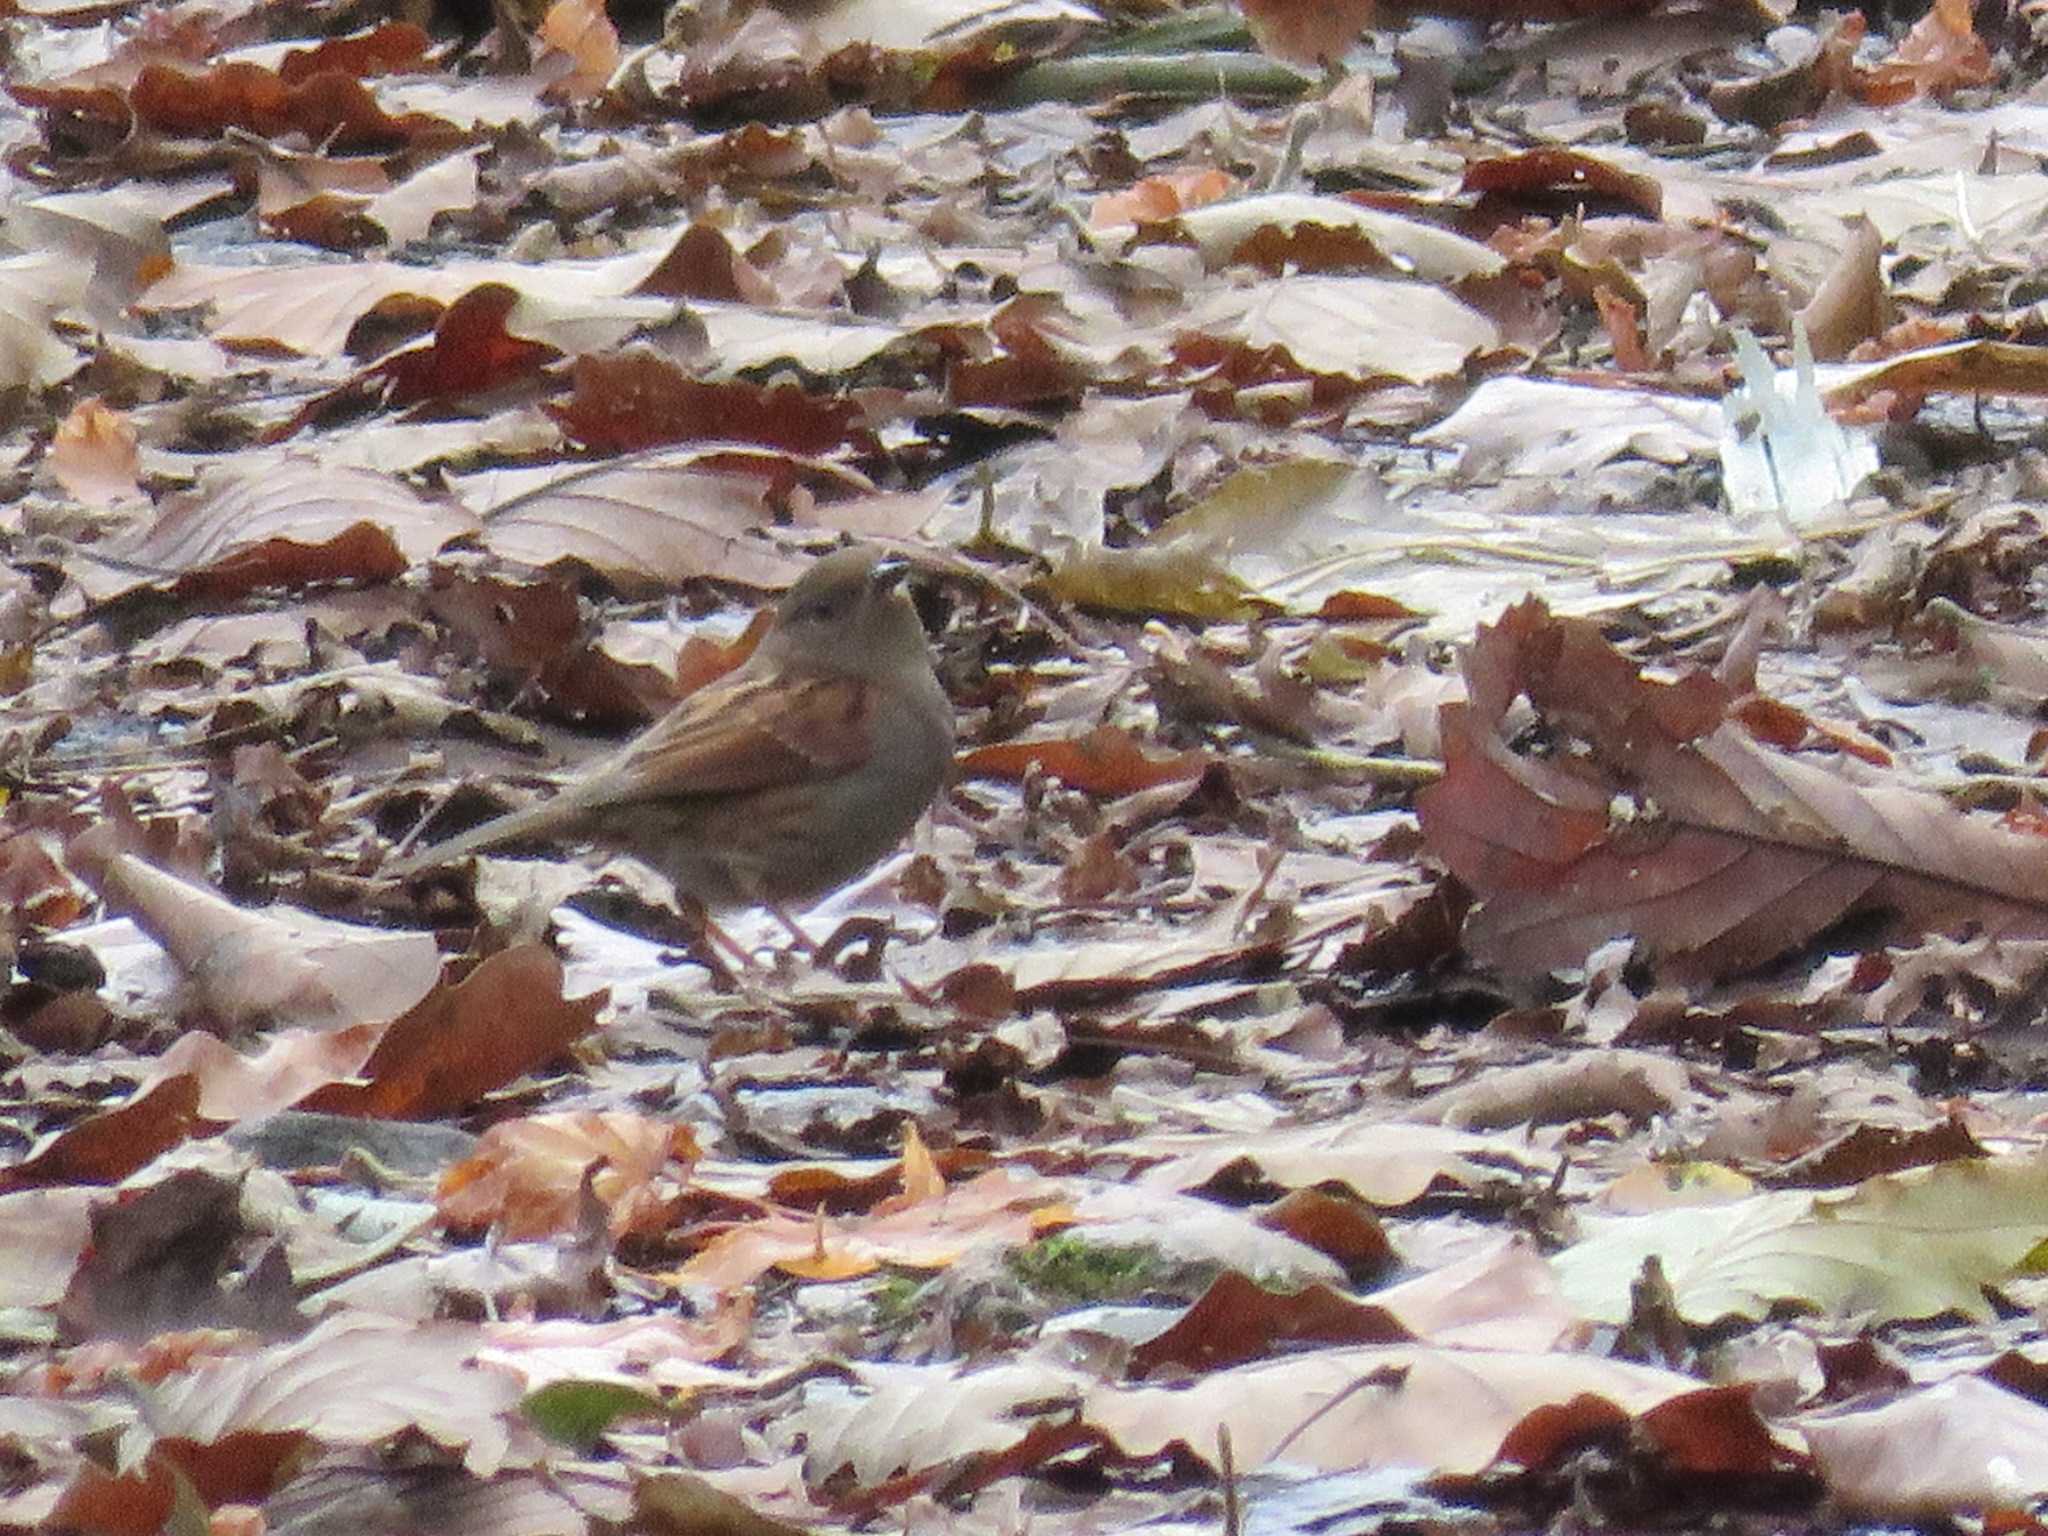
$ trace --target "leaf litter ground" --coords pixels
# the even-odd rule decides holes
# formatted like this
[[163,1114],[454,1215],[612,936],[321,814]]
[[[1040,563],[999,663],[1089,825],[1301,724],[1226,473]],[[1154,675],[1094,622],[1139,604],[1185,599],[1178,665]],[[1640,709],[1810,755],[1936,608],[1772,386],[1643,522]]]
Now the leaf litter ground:
[[[0,366],[10,401],[0,683],[8,691],[5,1371],[3,1526],[27,1530],[684,1530],[1827,1526],[1937,1519],[2029,1530],[2048,1486],[2040,1247],[2048,854],[2038,802],[2042,644],[2039,21],[2028,8],[1867,18],[1616,4],[1408,20],[1265,2],[1236,17],[1043,2],[605,12],[573,1],[479,16],[420,7],[28,6],[11,24]],[[396,845],[520,801],[744,655],[761,600],[846,534],[910,550],[964,742],[957,783],[901,856],[807,914],[808,956],[765,917],[733,920],[753,967],[723,965],[641,868],[569,849],[403,886],[378,875]]]

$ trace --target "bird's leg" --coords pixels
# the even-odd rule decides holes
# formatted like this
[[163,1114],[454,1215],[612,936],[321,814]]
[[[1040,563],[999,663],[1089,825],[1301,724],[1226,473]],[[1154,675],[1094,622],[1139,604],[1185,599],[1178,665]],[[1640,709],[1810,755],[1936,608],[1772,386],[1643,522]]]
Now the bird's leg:
[[[695,960],[709,970],[720,986],[731,989],[748,990],[742,974],[759,970],[751,953],[728,934],[711,916],[704,903],[693,897],[684,897],[679,901],[680,913],[686,933],[686,946]],[[737,969],[727,963],[728,958],[737,963]]]

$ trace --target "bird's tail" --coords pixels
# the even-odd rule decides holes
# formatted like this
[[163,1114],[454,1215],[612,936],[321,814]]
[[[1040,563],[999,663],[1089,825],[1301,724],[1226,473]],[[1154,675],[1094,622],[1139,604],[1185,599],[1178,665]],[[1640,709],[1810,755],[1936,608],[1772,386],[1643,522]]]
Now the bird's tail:
[[452,838],[416,850],[404,858],[384,865],[381,873],[392,878],[403,879],[430,869],[444,867],[471,855],[545,833],[554,822],[558,809],[551,800],[543,800],[533,806],[491,819]]

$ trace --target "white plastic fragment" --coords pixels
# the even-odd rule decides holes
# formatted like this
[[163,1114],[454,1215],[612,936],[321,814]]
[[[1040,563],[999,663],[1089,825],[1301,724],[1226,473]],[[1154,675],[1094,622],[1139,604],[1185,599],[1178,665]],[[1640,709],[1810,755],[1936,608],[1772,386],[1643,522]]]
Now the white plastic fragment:
[[1816,387],[1813,357],[1803,326],[1794,325],[1794,367],[1778,371],[1751,334],[1738,330],[1735,338],[1742,383],[1722,401],[1721,453],[1724,494],[1737,523],[1748,524],[1764,514],[1776,519],[1788,536],[1796,539],[1802,530],[1844,509],[1849,499],[1879,465],[1875,440],[1866,432],[1841,426],[1828,415]]

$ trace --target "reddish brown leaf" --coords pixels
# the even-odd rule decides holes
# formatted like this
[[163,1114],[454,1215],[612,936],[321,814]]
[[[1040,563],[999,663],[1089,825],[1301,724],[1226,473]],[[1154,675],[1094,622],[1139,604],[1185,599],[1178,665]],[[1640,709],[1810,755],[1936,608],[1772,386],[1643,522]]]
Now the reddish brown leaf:
[[1760,1416],[1750,1389],[1738,1385],[1682,1395],[1648,1411],[1638,1422],[1638,1429],[1681,1470],[1710,1476],[1763,1477],[1812,1471],[1810,1458],[1776,1435]]
[[22,1161],[0,1173],[0,1190],[79,1183],[113,1184],[195,1133],[203,1123],[198,1114],[200,1090],[196,1079],[181,1074],[158,1083],[116,1107],[85,1118],[49,1139]]
[[1346,589],[1329,595],[1318,608],[1316,617],[1329,622],[1360,622],[1416,619],[1422,616],[1397,600],[1374,592]]
[[[1467,944],[1487,961],[1521,973],[1574,964],[1599,944],[1628,933],[1694,975],[1728,976],[1783,954],[1853,912],[1888,913],[1923,931],[1968,922],[2005,934],[2048,933],[2048,848],[1926,794],[1892,786],[1864,787],[1818,763],[1770,751],[1728,719],[1727,690],[1701,672],[1668,684],[1645,679],[1585,621],[1555,619],[1532,598],[1481,631],[1466,665],[1471,702],[1442,710],[1446,777],[1419,798],[1430,848],[1482,899],[1466,925]],[[1558,749],[1540,757],[1514,751],[1503,737],[1509,706],[1520,695],[1530,700]]]
[[510,335],[505,321],[520,301],[519,292],[506,284],[485,283],[454,301],[437,320],[431,343],[390,357],[375,370],[388,380],[390,404],[400,406],[467,395],[498,388],[512,380],[532,374],[559,355],[552,346]]
[[296,84],[328,72],[361,78],[405,72],[421,67],[432,40],[422,28],[406,21],[393,21],[354,34],[324,39],[311,47],[289,50],[278,65],[278,77],[288,84]]
[[1858,1124],[1845,1135],[1786,1166],[1770,1180],[1775,1187],[1846,1188],[1872,1177],[1963,1158],[1987,1156],[1987,1151],[1958,1119],[1947,1118],[1930,1127],[1913,1129]]
[[1224,1369],[1273,1353],[1280,1345],[1321,1344],[1378,1344],[1410,1341],[1414,1336],[1381,1309],[1361,1304],[1325,1286],[1314,1285],[1282,1295],[1234,1272],[1223,1273],[1171,1326],[1134,1350],[1129,1361],[1132,1378],[1140,1381],[1168,1364],[1199,1373]]
[[484,282],[457,297],[435,318],[432,337],[420,344],[397,351],[331,391],[318,396],[266,435],[266,442],[283,442],[326,418],[339,407],[358,407],[365,404],[400,407],[458,400],[504,388],[536,376],[562,354],[547,343],[511,334],[506,322],[523,300],[519,291],[507,283]]
[[1100,726],[1083,736],[1031,742],[1013,742],[981,747],[962,755],[959,767],[967,775],[1016,780],[1035,769],[1085,792],[1115,797],[1165,784],[1199,777],[1207,765],[1207,754],[1190,751],[1162,758],[1149,757],[1129,734],[1118,727]]
[[152,1456],[140,1467],[122,1474],[87,1461],[61,1496],[52,1514],[53,1528],[91,1532],[98,1536],[159,1536],[169,1522],[175,1497],[175,1483],[171,1468],[164,1461]]
[[1830,746],[1873,766],[1890,767],[1895,759],[1883,746],[1859,732],[1814,719],[1804,711],[1783,702],[1760,695],[1748,695],[1733,702],[1731,713],[1758,741],[1787,750],[1819,745]]
[[1651,361],[1645,348],[1636,307],[1602,283],[1594,288],[1593,299],[1608,335],[1616,367],[1625,372],[1639,373],[1649,371]]
[[363,1083],[331,1084],[300,1102],[305,1109],[388,1118],[423,1118],[458,1112],[486,1094],[553,1059],[592,1028],[607,996],[603,991],[573,1000],[563,998],[561,963],[541,945],[527,944],[491,956],[458,985],[443,984],[390,1027],[362,1071]]
[[761,443],[795,453],[822,456],[844,451],[877,451],[860,406],[850,399],[820,398],[787,381],[764,387],[744,381],[705,382],[692,378],[669,359],[647,348],[635,348],[615,357],[580,357],[574,367],[575,395],[567,402],[548,410],[577,441],[600,452],[628,452],[668,443],[723,441]]
[[1572,207],[1614,204],[1653,220],[1661,217],[1662,189],[1652,177],[1622,170],[1595,156],[1564,148],[1543,148],[1476,161],[1463,174],[1464,191],[1507,196],[1519,199],[1560,200]]
[[230,126],[269,138],[298,134],[341,151],[371,151],[394,148],[419,139],[452,136],[449,125],[419,113],[396,118],[386,113],[361,81],[328,71],[290,83],[271,70],[246,61],[230,61],[200,72],[157,63],[145,64],[126,93],[98,84],[19,85],[11,88],[20,100],[45,108],[75,112],[113,122],[138,120],[167,134],[214,137]]
[[58,930],[77,921],[86,911],[86,894],[67,877],[38,838],[24,833],[0,837],[0,914],[5,914],[13,928],[29,925]]
[[1302,1189],[1289,1192],[1258,1216],[1260,1225],[1284,1233],[1336,1260],[1353,1280],[1364,1281],[1392,1265],[1396,1256],[1386,1231],[1370,1207],[1363,1202],[1319,1189]]
[[521,581],[466,571],[455,582],[435,589],[431,601],[434,613],[493,666],[507,669],[541,693],[554,714],[589,727],[622,730],[662,714],[679,697],[673,680],[656,665],[621,662],[591,644],[573,588],[565,579]]
[[635,293],[721,302],[741,302],[761,299],[767,286],[763,276],[735,251],[725,233],[709,225],[694,222],[675,240],[656,267],[635,287]]

